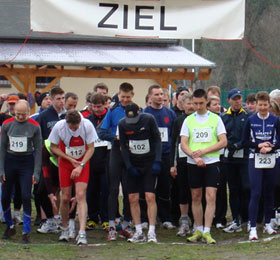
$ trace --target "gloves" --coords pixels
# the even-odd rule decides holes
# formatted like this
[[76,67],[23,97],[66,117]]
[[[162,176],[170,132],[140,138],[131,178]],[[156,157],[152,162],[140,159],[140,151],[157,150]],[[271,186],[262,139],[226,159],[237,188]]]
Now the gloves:
[[233,159],[233,155],[237,149],[237,144],[229,143],[227,147],[229,151],[228,155],[228,159],[231,160]]
[[160,174],[161,170],[161,161],[155,161],[152,166],[152,175],[157,176]]
[[127,171],[130,176],[135,177],[139,177],[140,175],[140,174],[136,168],[132,166],[128,168]]

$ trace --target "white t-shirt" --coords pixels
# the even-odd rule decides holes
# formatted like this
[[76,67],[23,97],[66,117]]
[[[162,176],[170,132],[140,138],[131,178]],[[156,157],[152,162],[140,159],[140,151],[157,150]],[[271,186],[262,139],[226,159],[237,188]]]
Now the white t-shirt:
[[[209,115],[209,111],[207,111],[207,113],[200,115],[195,112],[195,120],[200,124],[204,124],[208,119]],[[222,134],[226,134],[226,130],[223,122],[221,118],[219,117],[218,117],[217,136],[221,135]],[[181,129],[180,136],[184,136],[189,137],[189,130],[187,126],[187,117],[184,121],[184,122]],[[203,156],[201,157],[205,163],[206,164],[211,164],[219,161],[219,157],[209,157]],[[188,157],[187,162],[191,164],[196,164],[194,160],[192,158]]]
[[79,127],[76,131],[72,131],[68,126],[65,119],[57,122],[53,128],[48,138],[49,141],[54,144],[59,144],[60,140],[64,143],[66,147],[69,147],[70,141],[72,137],[79,137],[79,136],[83,139],[85,144],[87,144],[94,143],[98,138],[95,128],[91,122],[88,119],[82,118]]

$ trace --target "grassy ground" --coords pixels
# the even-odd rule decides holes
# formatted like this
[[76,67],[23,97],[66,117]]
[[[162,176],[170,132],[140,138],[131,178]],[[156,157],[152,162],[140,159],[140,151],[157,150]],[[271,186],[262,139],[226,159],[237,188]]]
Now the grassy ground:
[[[141,260],[190,259],[263,259],[280,259],[279,250],[279,237],[269,241],[262,241],[269,236],[262,234],[259,230],[260,243],[239,243],[244,242],[248,239],[248,235],[245,231],[240,233],[230,234],[226,234],[221,231],[214,229],[212,231],[213,236],[217,241],[217,245],[209,246],[201,243],[194,245],[185,243],[185,238],[176,237],[176,230],[165,230],[158,228],[157,233],[159,244],[131,244],[120,238],[116,241],[107,242],[106,237],[107,233],[100,228],[87,232],[89,242],[89,246],[85,247],[76,247],[73,242],[67,243],[58,243],[58,234],[49,234],[47,235],[37,234],[35,227],[32,228],[31,239],[32,244],[27,246],[20,244],[22,226],[17,226],[17,235],[8,241],[0,239],[0,260],[20,259],[24,260],[51,259],[55,260],[66,259],[97,259],[114,259],[118,260],[129,259]],[[3,233],[6,225],[0,224],[0,232]]]

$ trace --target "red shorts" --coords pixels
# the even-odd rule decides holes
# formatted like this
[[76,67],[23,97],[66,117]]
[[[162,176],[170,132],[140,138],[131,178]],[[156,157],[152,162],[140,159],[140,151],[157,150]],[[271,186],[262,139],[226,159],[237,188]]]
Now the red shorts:
[[89,178],[89,162],[86,163],[80,175],[77,179],[73,180],[71,178],[71,174],[74,168],[75,167],[71,164],[62,160],[59,160],[59,176],[60,188],[64,188],[72,186],[73,181],[74,183],[83,182],[88,184]]

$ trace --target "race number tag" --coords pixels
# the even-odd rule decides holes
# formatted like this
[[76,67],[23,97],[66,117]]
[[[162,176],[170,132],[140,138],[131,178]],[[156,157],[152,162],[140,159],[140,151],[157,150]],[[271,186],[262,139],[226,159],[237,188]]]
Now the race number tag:
[[[233,158],[244,158],[244,149],[239,149],[241,150],[236,150],[233,155]],[[229,151],[230,150],[226,149],[225,150],[224,156],[227,158],[228,158],[228,155]]]
[[168,142],[168,128],[164,127],[160,127],[158,128],[161,135],[161,142]]
[[149,140],[129,140],[129,144],[130,152],[133,154],[146,154],[150,152],[150,147]]
[[193,129],[193,141],[196,143],[201,143],[211,142],[212,140],[212,129],[210,127],[207,127],[203,128],[199,128]]
[[27,137],[15,137],[9,136],[10,146],[10,150],[16,152],[26,152],[27,150]]
[[100,140],[102,139],[98,139],[94,141],[94,146],[95,148],[100,147],[107,147],[108,146],[108,142],[106,141]]
[[255,168],[274,168],[275,166],[276,161],[276,157],[275,154],[264,154],[256,153],[255,156]]
[[181,147],[181,144],[179,144],[178,147],[178,154],[179,158],[183,158],[187,157],[187,154],[184,153]]
[[77,146],[73,147],[66,147],[66,154],[75,159],[80,159],[84,155],[86,151],[85,146]]

